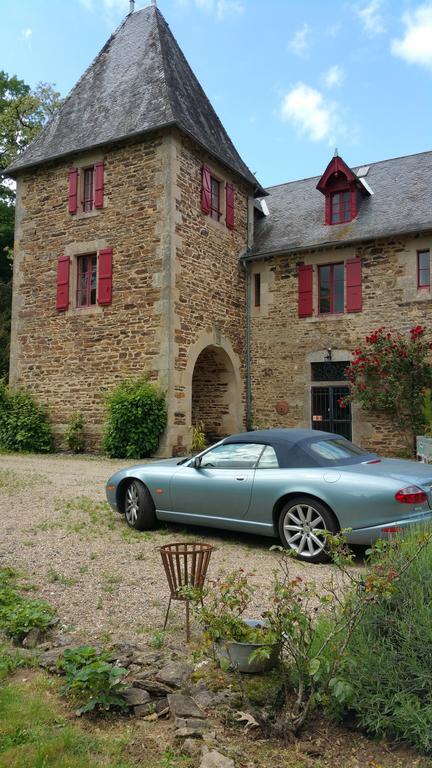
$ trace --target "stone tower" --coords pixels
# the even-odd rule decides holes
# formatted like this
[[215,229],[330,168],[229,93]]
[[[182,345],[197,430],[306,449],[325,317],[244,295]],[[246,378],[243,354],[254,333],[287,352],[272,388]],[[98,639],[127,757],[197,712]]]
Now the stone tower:
[[252,245],[253,196],[265,194],[238,154],[176,42],[160,11],[153,5],[128,15],[72,90],[58,113],[8,171],[17,181],[16,228],[10,382],[29,388],[48,408],[59,443],[71,414],[79,409],[84,415],[89,446],[97,450],[100,444],[104,393],[125,379],[146,374],[166,391],[169,423],[159,453],[169,455],[184,452],[190,442],[190,424],[202,419],[210,438],[244,428],[245,284],[239,258]]

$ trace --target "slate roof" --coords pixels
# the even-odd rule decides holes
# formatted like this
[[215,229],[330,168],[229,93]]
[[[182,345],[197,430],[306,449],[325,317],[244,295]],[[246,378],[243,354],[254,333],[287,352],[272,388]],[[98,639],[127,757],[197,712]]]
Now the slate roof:
[[58,113],[52,118],[41,133],[7,170],[12,176],[23,169],[79,151],[99,146],[167,126],[176,126],[192,137],[211,154],[246,180],[262,194],[266,194],[239,155],[185,58],[160,11],[152,5],[127,16],[71,91]]
[[[287,183],[267,189],[266,201],[270,216],[261,218],[256,222],[254,247],[249,258],[270,254],[285,253],[312,248],[330,247],[341,244],[348,245],[361,241],[384,237],[432,230],[432,151],[378,162],[370,164],[365,180],[375,194],[363,198],[356,219],[348,223],[337,225],[325,225],[324,212],[325,197],[316,189],[320,176]],[[360,167],[352,170],[357,173]]]

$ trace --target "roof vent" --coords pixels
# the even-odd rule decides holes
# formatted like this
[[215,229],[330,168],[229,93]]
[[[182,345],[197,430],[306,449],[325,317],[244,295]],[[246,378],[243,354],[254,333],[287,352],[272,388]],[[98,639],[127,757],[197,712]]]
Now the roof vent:
[[358,170],[356,175],[360,178],[363,177],[364,177],[367,175],[370,168],[369,164],[365,166],[361,166]]
[[135,0],[130,0],[129,5],[129,14],[132,14],[134,12]]

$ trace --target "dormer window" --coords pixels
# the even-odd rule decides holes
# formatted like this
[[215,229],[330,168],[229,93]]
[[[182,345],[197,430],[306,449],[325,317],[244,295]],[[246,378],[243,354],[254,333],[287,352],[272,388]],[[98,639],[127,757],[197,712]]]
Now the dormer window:
[[336,225],[345,224],[356,218],[361,198],[371,194],[371,190],[364,185],[359,178],[336,153],[327,167],[316,188],[325,196],[324,220],[326,225]]
[[334,192],[330,194],[331,224],[337,224],[351,221],[351,192],[349,191]]

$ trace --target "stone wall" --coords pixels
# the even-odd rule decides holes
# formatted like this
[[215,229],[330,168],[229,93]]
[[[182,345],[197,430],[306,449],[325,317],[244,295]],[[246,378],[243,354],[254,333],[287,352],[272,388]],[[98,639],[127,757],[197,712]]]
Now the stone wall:
[[[73,216],[68,213],[68,170],[76,164],[93,164],[95,155],[82,155],[25,173],[18,181],[10,382],[28,387],[39,400],[47,404],[57,437],[61,437],[70,415],[76,410],[83,411],[89,448],[98,447],[103,413],[103,393],[125,378],[148,373],[154,380],[159,378],[165,333],[162,315],[165,284],[166,195],[165,178],[168,160],[165,138],[155,135],[142,143],[115,147],[103,155],[105,170],[104,206],[102,210]],[[113,304],[104,307],[74,308],[74,286],[70,285],[72,304],[67,312],[56,311],[56,272],[58,255],[66,254],[71,256],[96,250],[103,247],[113,248]]]
[[[213,415],[210,433],[216,423],[220,423],[220,431],[227,432],[242,428],[244,424],[244,344],[245,312],[245,276],[238,259],[247,247],[248,217],[248,189],[239,179],[188,140],[177,134],[176,147],[176,185],[173,191],[175,208],[175,272],[174,311],[175,315],[174,350],[175,379],[173,396],[180,443],[186,444],[190,441],[192,381],[196,361],[207,345],[225,352],[227,372],[231,380],[229,391],[229,413],[226,413],[226,398],[213,397],[212,386],[202,386],[200,396],[200,409],[202,417],[218,408],[217,403],[221,401],[220,413]],[[209,165],[213,175],[221,181],[221,187],[227,182],[235,182],[235,230],[226,228],[224,217],[217,222],[201,211],[201,168],[203,163]],[[204,365],[201,380],[208,378]],[[199,386],[196,373],[194,382]],[[215,357],[210,355],[212,366]],[[234,369],[234,381],[230,368]]]
[[[393,239],[368,243],[357,247],[331,249],[276,257],[254,262],[251,266],[252,273],[260,273],[262,290],[261,307],[252,307],[252,366],[253,420],[256,425],[274,427],[311,426],[311,360],[324,361],[331,347],[333,360],[351,359],[347,356],[371,330],[383,325],[404,332],[415,324],[432,322],[432,300],[430,290],[417,289],[416,253],[418,249],[432,248],[432,236],[427,237]],[[363,310],[358,313],[318,316],[318,265],[344,261],[355,256],[361,257],[363,274]],[[371,449],[387,453],[402,454],[407,450],[406,438],[387,417],[368,414],[356,407],[353,412],[353,440]],[[306,318],[298,318],[298,297],[297,266],[304,263],[314,265],[314,315]],[[287,413],[279,415],[275,407],[282,400],[287,404]]]

